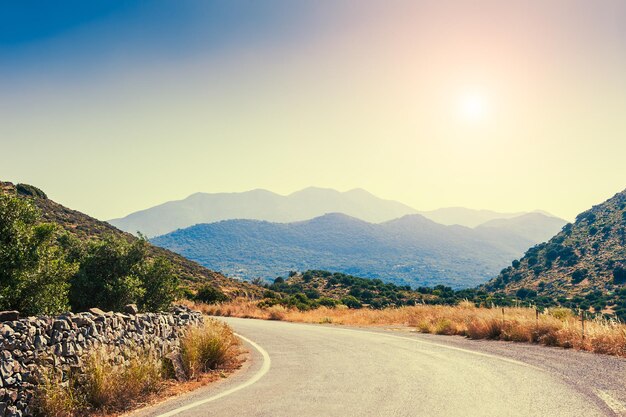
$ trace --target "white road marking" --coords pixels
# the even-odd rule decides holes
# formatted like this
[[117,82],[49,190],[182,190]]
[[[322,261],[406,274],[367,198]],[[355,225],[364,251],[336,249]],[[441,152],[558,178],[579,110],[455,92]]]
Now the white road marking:
[[607,392],[599,389],[594,389],[596,395],[615,413],[620,416],[626,416],[626,406],[619,401],[614,398]]
[[249,339],[236,333],[234,334],[251,345],[263,356],[263,362],[262,366],[253,377],[242,384],[208,398],[194,402],[159,415],[155,417],[170,417],[185,411],[227,396],[252,385],[257,382],[269,371],[271,364],[271,360],[269,354],[261,346]]

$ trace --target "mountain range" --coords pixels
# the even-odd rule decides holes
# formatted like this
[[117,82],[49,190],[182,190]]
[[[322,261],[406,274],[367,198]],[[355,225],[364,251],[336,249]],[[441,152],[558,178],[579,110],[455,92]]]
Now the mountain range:
[[274,278],[279,275],[286,275],[290,270],[325,269],[370,278],[378,278],[398,284],[411,286],[444,284],[457,288],[471,287],[485,282],[513,259],[521,255],[525,249],[541,240],[528,237],[537,234],[535,223],[541,223],[540,235],[550,237],[564,225],[563,220],[537,213],[523,215],[515,218],[487,224],[473,229],[457,225],[448,226],[436,223],[419,214],[410,214],[380,223],[371,223],[341,213],[331,213],[305,221],[282,223],[254,220],[228,220],[192,226],[151,239],[152,243],[169,249],[203,265],[232,276],[250,279],[255,277]]
[[[136,212],[122,218],[109,220],[110,223],[120,229],[133,234],[140,232],[149,237],[153,237],[198,224],[237,219],[260,220],[283,223],[308,220],[329,213],[342,213],[372,223],[379,223],[395,219],[410,214],[420,214],[438,223],[449,225],[455,224],[470,227],[474,227],[492,220],[518,217],[525,213],[501,213],[493,211],[462,208],[447,208],[421,212],[400,202],[382,199],[362,189],[355,189],[343,192],[325,188],[310,187],[285,196],[261,189],[237,193],[196,193],[182,200],[167,202],[157,206]],[[545,239],[552,235],[540,234]],[[534,236],[531,240],[541,241]],[[543,212],[537,212],[548,216],[552,216]]]

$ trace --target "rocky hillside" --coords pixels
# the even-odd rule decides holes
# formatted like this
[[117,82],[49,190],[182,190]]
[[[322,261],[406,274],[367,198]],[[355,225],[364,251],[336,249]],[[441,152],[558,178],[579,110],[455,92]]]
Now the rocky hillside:
[[528,250],[524,256],[502,271],[499,276],[485,285],[485,289],[492,291],[503,291],[509,294],[525,290],[556,299],[563,303],[572,302],[583,307],[610,313],[618,312],[620,316],[626,316],[626,190],[578,215],[575,223],[564,226],[562,230],[546,243],[537,245]]
[[[17,193],[17,195],[31,200],[40,210],[44,221],[55,223],[81,240],[99,238],[107,234],[111,234],[131,241],[138,238],[130,234],[122,231],[107,223],[98,220],[78,211],[70,209],[49,199],[44,192],[34,186],[23,184],[14,184],[7,182],[0,182],[0,192],[9,193]],[[232,296],[245,296],[257,294],[258,290],[255,286],[225,277],[221,274],[212,271],[169,250],[150,245],[150,252],[155,256],[162,256],[168,259],[174,266],[179,276],[188,287],[195,287],[206,283],[210,283],[218,287],[225,293]]]

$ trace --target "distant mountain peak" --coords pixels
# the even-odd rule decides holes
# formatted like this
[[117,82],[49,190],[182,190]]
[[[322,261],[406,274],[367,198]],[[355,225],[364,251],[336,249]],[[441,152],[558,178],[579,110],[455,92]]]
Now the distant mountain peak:
[[191,226],[195,224],[208,223],[231,219],[252,219],[283,223],[308,220],[329,213],[341,213],[354,218],[374,223],[382,222],[416,212],[413,208],[395,201],[382,199],[362,189],[358,189],[342,192],[330,188],[309,187],[287,195],[282,195],[263,189],[232,193],[196,193],[183,200],[172,201],[147,209],[133,213],[123,218],[109,220],[110,223],[123,230],[133,233],[139,231],[150,237],[165,234],[174,230]]

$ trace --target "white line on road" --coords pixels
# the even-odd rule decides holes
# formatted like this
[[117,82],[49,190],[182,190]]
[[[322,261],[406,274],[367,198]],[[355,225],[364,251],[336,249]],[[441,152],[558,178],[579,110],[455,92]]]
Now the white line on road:
[[185,411],[216,400],[222,398],[247,387],[257,382],[269,371],[271,364],[271,360],[269,354],[261,346],[249,339],[236,333],[237,336],[251,345],[263,356],[263,363],[261,367],[253,377],[242,384],[208,398],[194,402],[159,415],[155,417],[170,417]]
[[626,406],[612,396],[608,392],[598,389],[594,389],[596,394],[609,408],[619,416],[626,416]]

